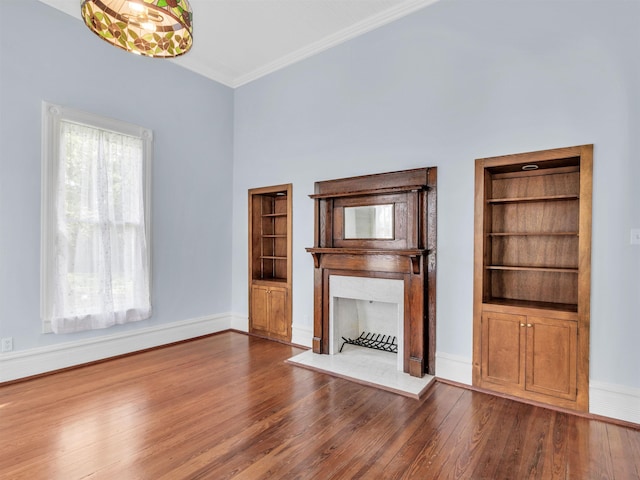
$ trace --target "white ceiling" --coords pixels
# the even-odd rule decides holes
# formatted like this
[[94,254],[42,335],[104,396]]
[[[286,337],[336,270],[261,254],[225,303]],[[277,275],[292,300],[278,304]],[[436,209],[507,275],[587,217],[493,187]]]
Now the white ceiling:
[[[231,87],[237,87],[406,15],[433,3],[438,0],[189,0],[193,11],[194,43],[192,50],[183,56],[172,60],[182,66]],[[39,0],[75,17],[80,21],[80,0]]]

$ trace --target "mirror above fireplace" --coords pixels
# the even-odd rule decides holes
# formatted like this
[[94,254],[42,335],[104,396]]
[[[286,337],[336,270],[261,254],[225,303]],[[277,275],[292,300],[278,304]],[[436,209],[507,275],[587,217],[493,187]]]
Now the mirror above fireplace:
[[348,207],[344,207],[344,239],[394,239],[394,233],[393,229],[394,223],[394,213],[393,204],[384,204],[380,205],[371,205]]

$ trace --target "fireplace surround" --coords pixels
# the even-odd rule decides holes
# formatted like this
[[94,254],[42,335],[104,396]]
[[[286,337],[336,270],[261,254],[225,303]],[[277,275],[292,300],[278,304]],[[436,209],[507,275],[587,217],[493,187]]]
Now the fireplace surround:
[[[334,277],[395,280],[402,285],[401,317],[399,323],[399,364],[404,372],[416,377],[435,373],[436,247],[436,217],[437,171],[435,167],[417,169],[316,182],[312,198],[315,203],[315,224],[314,247],[306,249],[314,258],[314,324],[313,353],[330,354],[334,348],[331,314],[335,306],[331,290]],[[364,281],[362,289],[370,292],[371,286]],[[375,301],[365,295],[364,300]]]

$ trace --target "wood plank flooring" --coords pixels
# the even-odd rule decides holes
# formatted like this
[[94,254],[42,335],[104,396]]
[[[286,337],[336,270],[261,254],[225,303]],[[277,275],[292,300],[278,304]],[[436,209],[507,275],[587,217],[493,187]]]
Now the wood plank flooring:
[[437,382],[422,402],[284,363],[301,350],[289,346],[232,332],[225,333],[11,385],[0,386],[0,479],[54,480],[95,479],[400,479],[640,479],[640,431],[541,408]]

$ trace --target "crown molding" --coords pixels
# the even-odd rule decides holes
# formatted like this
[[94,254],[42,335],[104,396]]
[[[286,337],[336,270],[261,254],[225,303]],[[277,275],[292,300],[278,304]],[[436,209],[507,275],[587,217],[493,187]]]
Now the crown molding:
[[435,3],[440,0],[411,0],[403,3],[394,8],[389,9],[379,14],[357,23],[286,55],[275,61],[267,64],[247,74],[238,76],[228,86],[236,88],[246,84],[333,47],[406,16]]

